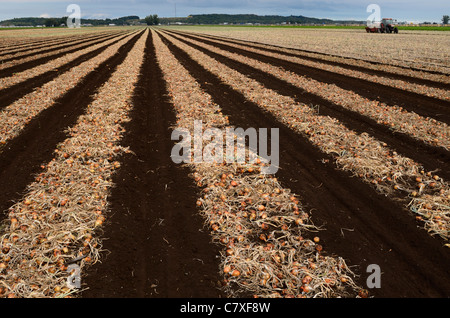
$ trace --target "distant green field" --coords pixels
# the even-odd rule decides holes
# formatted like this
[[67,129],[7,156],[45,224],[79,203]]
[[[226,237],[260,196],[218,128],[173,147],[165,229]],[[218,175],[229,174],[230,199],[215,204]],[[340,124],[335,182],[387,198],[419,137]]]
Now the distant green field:
[[289,25],[234,25],[232,26],[241,27],[249,27],[270,28],[307,28],[314,29],[312,28],[329,29],[364,29],[364,26],[335,26],[331,25],[317,26]]
[[431,31],[450,31],[450,26],[401,26],[400,25],[399,30],[414,30]]
[[14,30],[25,29],[23,30],[30,29],[42,29],[41,27],[37,28],[39,27],[6,27],[4,28],[0,28],[0,31]]

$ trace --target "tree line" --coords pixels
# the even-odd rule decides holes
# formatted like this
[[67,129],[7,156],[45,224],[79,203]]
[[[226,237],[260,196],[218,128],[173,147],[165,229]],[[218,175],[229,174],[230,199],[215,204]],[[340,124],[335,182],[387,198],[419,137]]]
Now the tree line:
[[280,24],[284,23],[295,24],[330,24],[334,23],[339,24],[357,24],[364,23],[364,21],[336,20],[315,18],[306,17],[301,15],[297,16],[292,15],[290,16],[268,15],[242,14],[200,14],[198,15],[190,15],[184,18],[161,18],[160,20],[161,24],[165,24],[178,22],[192,24],[222,24],[226,23],[231,24],[244,24],[248,23],[257,24]]
[[[16,18],[0,22],[0,25],[7,26],[36,26],[57,27],[62,25],[66,25],[68,17],[54,18],[28,17],[23,18]],[[80,22],[82,24],[89,24],[95,26],[107,25],[111,24],[120,25],[132,25],[138,23],[145,23],[139,16],[127,16],[118,18],[110,19],[86,19],[82,18]]]
[[[138,16],[128,16],[111,19],[81,19],[81,24],[89,24],[95,26],[107,25],[111,24],[118,25],[127,25],[142,24],[153,25],[174,23],[178,22],[190,24],[222,24],[226,23],[233,24],[243,24],[247,23],[258,24],[279,24],[283,23],[298,24],[364,24],[366,21],[360,21],[336,20],[312,18],[301,16],[282,16],[272,15],[262,16],[251,14],[237,14],[233,15],[227,14],[211,14],[189,15],[188,17],[172,18],[161,18],[156,14],[151,14],[142,19]],[[66,25],[67,21],[67,17],[57,18],[45,18],[28,17],[24,18],[16,18],[0,22],[1,26],[37,26],[39,25],[48,27]],[[449,15],[443,15],[441,20],[443,24],[449,24]]]
[[[188,17],[172,18],[161,18],[156,14],[151,14],[142,19],[137,16],[129,16],[112,19],[81,19],[81,24],[89,24],[95,26],[114,24],[117,25],[130,25],[139,23],[151,25],[165,24],[179,22],[193,24],[220,24],[224,23],[237,24],[249,23],[272,24],[277,24],[285,22],[293,24],[298,23],[312,24],[313,23],[319,24],[328,23],[346,23],[350,21],[335,21],[328,19],[323,19],[311,18],[300,16],[292,16],[286,17],[273,15],[269,16],[260,16],[252,14],[238,14],[234,15],[224,14],[211,14],[189,15]],[[66,25],[67,17],[57,18],[39,18],[29,17],[27,18],[17,18],[0,22],[0,25],[13,26],[35,26],[39,25],[52,26],[57,26]],[[358,23],[362,21],[351,21],[354,23]]]

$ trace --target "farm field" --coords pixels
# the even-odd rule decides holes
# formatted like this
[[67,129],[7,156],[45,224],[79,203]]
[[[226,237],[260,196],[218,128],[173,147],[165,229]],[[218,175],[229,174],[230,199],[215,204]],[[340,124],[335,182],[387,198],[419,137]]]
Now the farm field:
[[[450,78],[449,33],[405,31],[399,34],[368,34],[360,30],[193,27],[114,28],[67,30],[13,30],[0,32],[0,265],[0,297],[81,297],[224,298],[247,297],[270,298],[345,298],[450,297],[450,110]],[[264,174],[265,161],[221,163],[225,150],[216,150],[216,162],[176,163],[171,156],[175,143],[171,133],[181,128],[193,135],[201,119],[203,131],[208,128],[224,133],[229,128],[279,129],[277,144],[279,151],[279,170],[274,174]],[[367,283],[369,265],[377,265],[381,270],[381,288],[370,288]],[[81,287],[72,288],[66,284],[74,264],[81,275]],[[205,141],[199,151],[206,151]]]
[[[229,37],[246,41],[253,41],[278,46],[298,49],[312,53],[320,53],[327,55],[349,57],[359,60],[404,66],[421,69],[441,71],[448,73],[449,53],[445,48],[450,44],[450,40],[447,32],[427,31],[415,31],[405,30],[393,37],[387,34],[380,37],[369,36],[357,29],[303,29],[287,28],[283,29],[232,27],[219,27],[213,28],[205,26],[187,26],[182,29],[191,32],[219,36]],[[180,27],[171,26],[175,30]]]

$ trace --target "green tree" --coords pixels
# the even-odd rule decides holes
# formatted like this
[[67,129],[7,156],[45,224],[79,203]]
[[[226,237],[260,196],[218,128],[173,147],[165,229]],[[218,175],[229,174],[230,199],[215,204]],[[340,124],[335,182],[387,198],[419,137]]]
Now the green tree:
[[153,15],[153,21],[154,25],[158,25],[159,23],[159,18],[157,14]]
[[57,22],[56,20],[52,18],[47,18],[49,19],[46,19],[44,23],[46,27],[58,26],[57,24],[58,20]]
[[151,15],[147,16],[146,15],[145,19],[144,19],[147,25],[153,25],[153,20]]
[[450,15],[444,15],[442,19],[443,24],[449,24],[450,17],[448,16]]
[[147,24],[148,25],[158,25],[159,23],[159,18],[157,14],[153,14],[155,15],[149,15],[145,17],[145,21]]
[[68,17],[67,16],[63,16],[65,17],[60,18],[58,24],[58,26],[62,25],[67,26],[67,21]]

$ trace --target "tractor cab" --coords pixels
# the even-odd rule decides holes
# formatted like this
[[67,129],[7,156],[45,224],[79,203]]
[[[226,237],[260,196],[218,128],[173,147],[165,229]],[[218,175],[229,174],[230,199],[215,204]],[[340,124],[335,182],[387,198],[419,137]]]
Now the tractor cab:
[[382,18],[380,26],[382,34],[383,33],[390,33],[395,32],[393,33],[398,33],[397,22],[397,21],[391,18]]
[[382,20],[377,22],[377,21],[372,22],[370,21],[367,22],[366,31],[369,33],[398,33],[397,22],[397,20],[390,18],[383,18]]

